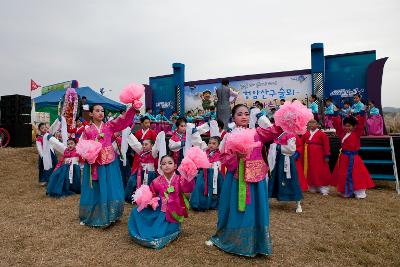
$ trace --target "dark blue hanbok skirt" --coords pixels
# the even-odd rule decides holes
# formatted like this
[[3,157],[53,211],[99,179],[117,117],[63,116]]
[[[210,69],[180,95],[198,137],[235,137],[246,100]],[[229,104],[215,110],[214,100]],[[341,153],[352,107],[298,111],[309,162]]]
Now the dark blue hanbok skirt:
[[238,255],[253,257],[258,254],[271,255],[272,251],[271,239],[269,225],[269,214],[268,191],[266,179],[256,183],[249,183],[249,187],[251,196],[251,202],[247,204],[244,212],[238,211],[238,181],[234,176],[233,172],[227,172],[223,185],[219,201],[218,212],[217,232],[210,240],[216,246],[226,252]]
[[106,165],[98,165],[98,181],[92,181],[92,187],[90,184],[90,164],[85,163],[82,180],[80,204],[79,211],[80,221],[89,226],[98,227],[105,227],[118,220],[122,217],[124,208],[124,193],[118,160],[118,159]]
[[133,208],[131,212],[130,216],[128,220],[128,228],[129,234],[135,243],[147,247],[157,249],[161,249],[174,240],[179,236],[180,232],[180,223],[171,223],[166,220],[165,213],[161,211],[161,202],[159,202],[159,206],[155,211],[150,207],[144,209],[138,212],[137,208]]
[[196,177],[196,182],[195,187],[190,197],[190,206],[193,210],[200,211],[205,211],[211,209],[218,209],[219,194],[220,195],[223,179],[223,177],[221,173],[218,174],[217,185],[217,193],[215,196],[213,193],[213,179],[214,169],[210,167],[207,171],[207,175],[208,179],[207,180],[208,194],[204,196],[204,189],[205,185],[204,176],[204,169],[200,169],[198,174]]
[[48,182],[49,178],[58,162],[57,157],[54,152],[51,151],[52,165],[53,166],[52,168],[48,170],[44,170],[43,159],[39,156],[38,162],[39,176],[39,182]]
[[288,179],[284,170],[284,164],[285,156],[281,152],[279,144],[276,151],[277,152],[276,159],[275,167],[271,173],[271,177],[268,184],[269,190],[269,198],[275,198],[279,201],[300,201],[303,197],[302,191],[299,183],[297,171],[293,156],[290,156],[290,168],[291,178]]
[[53,172],[49,179],[47,187],[47,194],[52,197],[61,197],[71,195],[75,193],[79,194],[81,187],[81,171],[79,165],[74,164],[73,169],[73,176],[72,183],[70,183],[69,176],[69,172],[70,164],[62,164],[58,169]]

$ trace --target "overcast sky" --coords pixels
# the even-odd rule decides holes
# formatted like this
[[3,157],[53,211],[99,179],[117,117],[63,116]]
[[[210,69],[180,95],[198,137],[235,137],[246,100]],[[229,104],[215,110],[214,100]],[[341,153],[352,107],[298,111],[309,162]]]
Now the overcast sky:
[[109,1],[97,0],[35,0],[0,0],[0,95],[11,94],[28,94],[31,78],[43,86],[73,79],[79,80],[81,86],[89,86],[95,89],[103,87],[109,90],[106,95],[116,100],[121,88],[130,82],[148,83],[148,76],[164,75],[172,72],[171,63],[180,62],[186,65],[185,81],[220,77],[311,68],[310,57],[310,45],[314,42],[324,42],[326,55],[369,50],[377,50],[377,58],[389,56],[383,74],[383,105],[400,107],[400,94],[398,83],[400,72],[399,46],[400,38],[400,4],[399,0],[365,0],[361,1],[346,0],[326,1],[302,0],[285,1],[185,0],[144,0],[140,1],[128,0]]

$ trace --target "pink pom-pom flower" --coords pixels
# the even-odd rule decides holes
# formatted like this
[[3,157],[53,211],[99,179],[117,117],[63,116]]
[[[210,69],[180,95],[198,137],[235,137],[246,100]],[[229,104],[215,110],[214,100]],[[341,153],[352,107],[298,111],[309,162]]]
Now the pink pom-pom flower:
[[189,181],[190,181],[196,176],[198,172],[196,164],[189,158],[185,157],[182,161],[178,168],[179,173],[186,179]]
[[76,148],[77,153],[90,164],[91,164],[95,163],[96,159],[97,159],[98,155],[102,148],[102,144],[99,142],[92,140],[80,140],[77,145]]
[[138,210],[139,212],[145,208],[149,205],[155,210],[158,206],[159,197],[153,197],[153,195],[148,185],[142,185],[141,187],[136,190],[132,197],[134,203],[135,202],[138,206]]
[[[143,85],[139,84],[131,83],[121,90],[120,97],[119,97],[121,102],[125,104],[128,104],[132,103],[137,106],[134,107],[139,109],[142,104],[140,101],[139,101],[144,94],[145,88]],[[140,102],[140,106],[138,107],[139,103]]]
[[185,158],[188,158],[192,160],[198,169],[199,168],[207,168],[211,167],[211,165],[209,161],[206,153],[198,147],[197,146],[193,146],[186,151]]
[[255,129],[243,128],[235,128],[227,137],[225,143],[225,149],[226,151],[230,151],[230,153],[237,153],[242,154],[247,156],[248,155],[252,152],[253,148],[259,145],[259,141],[255,141],[255,137],[256,131]]
[[313,117],[312,111],[305,106],[299,101],[297,100],[291,103],[287,102],[281,106],[279,110],[274,114],[275,124],[281,127],[285,132],[293,134],[300,135],[305,133],[307,124]]
[[178,168],[179,173],[183,176],[188,180],[190,181],[197,175],[199,167],[200,168],[207,168],[211,167],[211,165],[208,159],[207,155],[204,151],[197,147],[190,147],[186,152],[185,156],[180,165]]

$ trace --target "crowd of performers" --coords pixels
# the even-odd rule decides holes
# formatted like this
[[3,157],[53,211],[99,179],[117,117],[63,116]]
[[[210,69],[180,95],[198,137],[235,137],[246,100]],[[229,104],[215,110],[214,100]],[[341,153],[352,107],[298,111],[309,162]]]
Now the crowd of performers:
[[[149,109],[142,116],[138,110],[141,104],[136,98],[131,99],[132,105],[116,118],[106,118],[104,107],[98,104],[91,104],[89,108],[90,121],[83,121],[79,118],[74,131],[70,131],[65,143],[61,142],[56,130],[61,118],[50,127],[40,124],[36,143],[39,155],[39,182],[47,187],[48,197],[63,197],[80,193],[79,214],[80,224],[93,227],[106,227],[119,220],[123,216],[125,202],[134,204],[128,222],[128,232],[133,241],[143,246],[160,249],[177,238],[181,230],[181,224],[188,215],[188,209],[203,212],[213,209],[218,209],[218,221],[215,234],[204,243],[209,246],[216,246],[225,252],[252,257],[258,254],[271,255],[272,249],[269,222],[269,198],[293,202],[297,213],[302,213],[301,201],[305,190],[327,196],[332,185],[344,197],[366,198],[366,190],[375,186],[359,154],[360,140],[371,117],[379,114],[370,102],[369,107],[370,116],[367,120],[363,107],[357,102],[351,107],[336,111],[331,101],[326,101],[325,117],[322,126],[335,129],[337,135],[341,140],[341,152],[332,174],[329,167],[330,149],[328,136],[320,127],[318,105],[310,105],[311,111],[298,101],[284,103],[271,112],[264,111],[261,102],[250,109],[244,104],[236,104],[232,110],[232,122],[228,127],[216,119],[214,110],[195,125],[193,116],[181,117],[175,114],[168,120],[162,111],[154,117]],[[158,132],[150,126],[153,121],[168,121],[175,122],[167,143],[165,131]],[[56,151],[62,154],[57,163]],[[134,131],[135,124],[140,124],[140,129]],[[318,100],[312,96],[313,102]]]

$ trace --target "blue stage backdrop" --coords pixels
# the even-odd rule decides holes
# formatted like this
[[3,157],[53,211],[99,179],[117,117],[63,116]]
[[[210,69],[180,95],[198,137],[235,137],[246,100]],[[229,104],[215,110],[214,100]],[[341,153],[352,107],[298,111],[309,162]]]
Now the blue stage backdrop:
[[150,85],[152,89],[152,108],[154,114],[158,114],[160,108],[164,109],[166,117],[170,117],[176,108],[176,94],[173,74],[167,75],[154,77],[150,77]]
[[352,96],[357,93],[361,94],[363,102],[369,98],[367,87],[367,74],[368,66],[376,60],[376,51],[366,51],[364,52],[360,52],[354,53],[325,56],[325,81],[324,98],[331,96],[335,104],[342,108],[343,100],[348,100],[352,101]]

